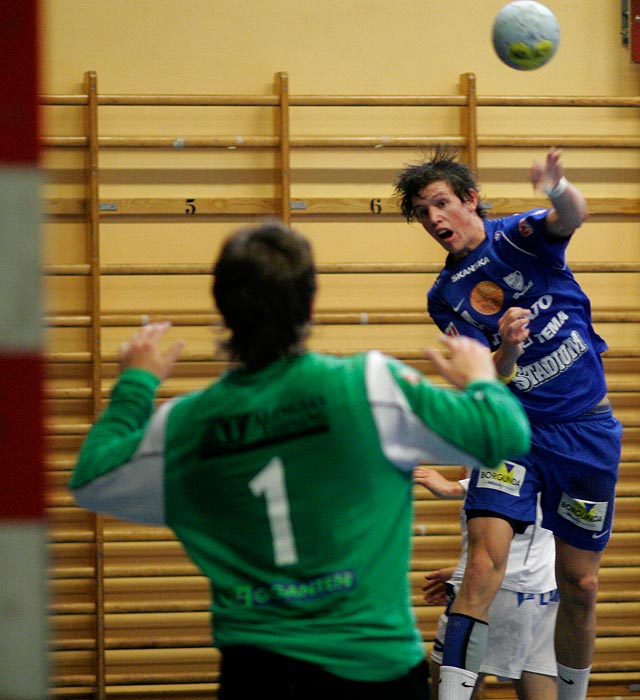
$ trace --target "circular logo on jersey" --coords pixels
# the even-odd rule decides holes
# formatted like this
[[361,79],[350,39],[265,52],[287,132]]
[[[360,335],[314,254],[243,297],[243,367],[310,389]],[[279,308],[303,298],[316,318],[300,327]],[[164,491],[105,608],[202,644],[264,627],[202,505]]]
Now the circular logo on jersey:
[[484,315],[490,315],[499,312],[502,308],[504,300],[504,294],[502,289],[496,283],[489,281],[482,281],[477,284],[471,292],[470,299],[471,305],[474,310]]
[[527,237],[533,233],[534,229],[531,223],[525,218],[524,218],[519,221],[518,226],[520,234],[524,237]]

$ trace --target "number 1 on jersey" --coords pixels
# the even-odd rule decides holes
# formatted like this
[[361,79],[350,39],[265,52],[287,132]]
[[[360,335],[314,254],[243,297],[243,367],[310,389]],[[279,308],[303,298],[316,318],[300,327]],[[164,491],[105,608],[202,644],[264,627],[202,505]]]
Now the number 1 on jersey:
[[288,498],[284,475],[284,466],[280,458],[273,458],[248,484],[254,496],[258,497],[264,494],[266,501],[267,511],[273,543],[275,561],[277,565],[281,566],[297,562],[298,557],[291,522]]

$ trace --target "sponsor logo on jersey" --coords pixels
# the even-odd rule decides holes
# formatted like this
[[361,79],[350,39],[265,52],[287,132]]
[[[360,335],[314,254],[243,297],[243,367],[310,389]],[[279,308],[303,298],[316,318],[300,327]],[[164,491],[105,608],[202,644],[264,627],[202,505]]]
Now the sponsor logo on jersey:
[[518,299],[523,296],[530,290],[533,285],[533,281],[529,281],[522,291],[521,291],[514,293],[513,297],[514,299]]
[[529,593],[517,592],[517,604],[519,608],[525,601],[531,601],[540,606],[545,606],[550,604],[559,602],[559,594],[557,589],[543,593]]
[[535,334],[536,339],[541,343],[544,343],[553,338],[564,324],[569,319],[569,315],[564,310],[555,315],[539,333]]
[[515,496],[519,496],[521,487],[526,475],[526,467],[512,462],[507,461],[503,462],[495,469],[481,468],[478,475],[477,487],[497,490]]
[[327,432],[329,428],[327,401],[324,396],[312,394],[291,402],[280,404],[267,409],[221,417],[214,417],[207,421],[199,450],[199,459],[207,459],[226,454],[256,449],[302,437]]
[[563,341],[556,350],[532,364],[518,367],[517,374],[513,381],[518,390],[527,392],[553,379],[572,366],[582,355],[588,351],[588,347],[577,331],[573,331],[570,336]]
[[488,326],[479,322],[467,311],[463,310],[460,314],[461,318],[471,325],[483,331],[487,331],[490,330]]
[[499,312],[502,308],[504,301],[504,293],[501,287],[494,282],[487,280],[483,280],[474,286],[470,294],[470,302],[473,309],[477,312],[483,315],[492,315]]
[[544,294],[532,303],[530,309],[531,312],[529,317],[529,321],[536,319],[542,312],[550,309],[553,303],[553,296],[549,294]]
[[595,532],[600,532],[602,531],[608,508],[608,502],[599,502],[587,501],[573,498],[567,494],[563,492],[557,511],[559,515],[569,521],[581,528]]
[[459,336],[460,334],[457,328],[453,322],[451,322],[446,326],[445,331],[444,331],[446,335],[451,336]]
[[537,215],[546,211],[545,209],[539,209],[530,213],[527,217],[520,219],[518,225],[518,229],[522,237],[527,237],[534,233],[534,228],[528,217]]
[[516,270],[511,273],[503,278],[506,284],[512,289],[516,291],[520,291],[524,289],[524,278],[522,274],[519,270]]
[[356,585],[356,576],[353,570],[343,570],[334,572],[318,577],[301,581],[279,581],[266,585],[258,586],[244,585],[216,592],[216,601],[223,607],[253,607],[284,602],[302,601],[322,598],[331,595],[354,589]]
[[531,223],[525,218],[524,218],[519,221],[518,225],[518,229],[522,237],[527,237],[534,233],[534,229]]
[[452,276],[451,281],[455,283],[456,282],[486,265],[490,263],[490,259],[485,256]]
[[518,299],[526,294],[530,290],[533,285],[533,281],[529,281],[526,285],[522,274],[518,269],[505,277],[503,279],[508,286],[514,291],[513,298]]

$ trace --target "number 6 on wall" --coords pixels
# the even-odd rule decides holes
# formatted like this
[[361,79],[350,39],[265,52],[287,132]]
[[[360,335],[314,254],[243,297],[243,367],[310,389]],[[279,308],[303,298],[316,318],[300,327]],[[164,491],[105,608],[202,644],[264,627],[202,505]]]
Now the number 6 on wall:
[[280,458],[273,458],[248,484],[254,496],[258,497],[264,494],[266,499],[267,513],[270,526],[274,552],[275,562],[279,567],[297,562],[298,557],[290,517],[289,505],[284,476],[284,466]]

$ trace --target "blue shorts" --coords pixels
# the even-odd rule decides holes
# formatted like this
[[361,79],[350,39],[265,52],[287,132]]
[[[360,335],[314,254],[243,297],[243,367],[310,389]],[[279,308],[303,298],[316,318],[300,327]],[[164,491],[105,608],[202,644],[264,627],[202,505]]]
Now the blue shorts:
[[465,510],[491,511],[510,519],[532,524],[535,520],[537,493],[541,492],[542,525],[569,545],[585,550],[602,551],[609,540],[613,518],[615,493],[621,449],[622,428],[609,407],[600,413],[589,412],[570,421],[554,423],[532,423],[532,446],[530,452],[516,462],[507,461],[495,469],[478,469],[473,471],[465,503]]

